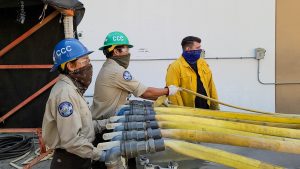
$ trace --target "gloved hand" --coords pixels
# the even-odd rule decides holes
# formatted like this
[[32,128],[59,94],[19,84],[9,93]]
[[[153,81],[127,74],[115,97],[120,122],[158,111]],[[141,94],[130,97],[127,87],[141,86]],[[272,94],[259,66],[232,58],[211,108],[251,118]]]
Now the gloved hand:
[[105,161],[106,151],[101,151],[100,153],[100,157],[99,161],[104,162]]
[[169,102],[168,98],[165,99],[163,104],[165,105],[163,106],[169,107],[170,101]]
[[93,124],[94,128],[96,134],[100,133],[104,130],[106,129],[106,124],[109,123],[109,119],[104,119],[102,120],[93,120]]
[[170,85],[169,87],[168,85],[169,93],[168,95],[170,96],[175,95],[178,91],[179,90],[181,89],[179,88],[178,87],[174,85]]

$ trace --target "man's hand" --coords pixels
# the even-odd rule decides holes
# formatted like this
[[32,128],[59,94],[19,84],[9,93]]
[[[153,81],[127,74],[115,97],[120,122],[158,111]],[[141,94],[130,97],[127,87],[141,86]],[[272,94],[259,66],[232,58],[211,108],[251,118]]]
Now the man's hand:
[[179,89],[180,91],[180,88],[174,85],[170,85],[169,87],[168,85],[169,93],[168,95],[170,96],[175,95],[178,91]]
[[102,133],[102,131],[106,129],[106,124],[109,123],[109,119],[104,119],[102,120],[93,120],[94,129],[96,134],[101,133]]

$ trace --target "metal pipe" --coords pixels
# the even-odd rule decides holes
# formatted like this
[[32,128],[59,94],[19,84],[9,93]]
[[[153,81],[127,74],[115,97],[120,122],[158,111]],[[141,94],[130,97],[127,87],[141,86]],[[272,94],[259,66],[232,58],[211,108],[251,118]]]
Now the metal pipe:
[[164,140],[163,139],[159,139],[153,140],[155,139],[150,139],[146,141],[128,141],[122,142],[120,148],[122,156],[126,158],[133,158],[138,156],[138,155],[163,151],[165,150]]
[[7,128],[5,129],[0,129],[0,133],[36,133],[38,136],[40,151],[41,153],[45,153],[46,151],[46,147],[42,139],[42,129],[40,128]]
[[[146,141],[124,141],[120,143],[119,144],[119,145],[108,149],[105,153],[105,163],[107,167],[107,168],[114,169],[120,169],[117,167],[122,167],[121,156],[128,159],[129,158],[133,158],[138,156],[139,155],[148,153],[152,153],[165,150],[165,147],[164,140],[162,139],[153,140],[155,139],[150,139]],[[106,142],[108,143],[102,143],[105,144],[110,144],[110,142]]]
[[110,149],[106,152],[105,159],[105,164],[107,167],[107,169],[122,169],[124,168],[122,164],[121,157],[121,152],[120,147],[114,147]]
[[273,83],[275,82],[271,83],[273,82],[262,82],[260,78],[260,59],[258,59],[257,74],[257,79],[260,84],[265,85],[296,85],[300,84],[300,82],[279,82],[277,83],[278,82]]
[[[210,60],[210,59],[213,60],[238,60],[242,59],[240,60],[245,59],[257,59],[254,57],[208,57],[203,59]],[[130,61],[170,61],[178,59],[179,58],[153,58],[149,59],[130,59]],[[90,61],[106,61],[106,59],[93,59]]]
[[0,65],[0,69],[49,69],[54,65]]
[[148,128],[147,130],[143,131],[135,131],[137,130],[130,131],[126,131],[122,132],[122,139],[125,140],[135,140],[139,141],[142,140],[157,139],[161,139],[162,137],[161,130],[159,129],[154,129]]
[[54,79],[46,85],[32,95],[30,96],[15,107],[5,114],[0,118],[0,123],[2,122],[16,112],[31,101],[35,99],[38,96],[44,92],[56,83],[58,79],[58,77]]
[[125,111],[130,111],[130,107],[128,106],[124,107],[123,107],[115,113],[117,116],[122,115],[126,114],[125,113]]
[[65,38],[74,38],[74,34],[73,23],[73,16],[64,16],[63,22],[64,24],[64,30]]
[[55,11],[53,12],[43,20],[30,29],[26,32],[20,36],[12,42],[2,49],[1,48],[0,55],[0,59],[3,56],[9,51],[25,39],[35,32],[47,23],[57,16],[60,13],[57,11]]
[[[119,119],[115,121],[110,121],[113,122],[118,122],[116,123],[125,122],[142,122],[151,121],[155,121],[155,115],[126,115],[124,116],[113,116],[116,117],[120,117]],[[113,118],[112,116],[110,119]]]
[[155,114],[154,109],[153,111],[153,107],[146,107],[143,109],[135,107],[133,108],[132,108],[130,112],[127,112],[127,114],[136,115],[146,115]]
[[114,129],[114,131],[121,131],[138,130],[145,130],[149,128],[155,129],[159,128],[158,123],[155,121],[151,121],[147,122],[134,122],[122,123],[122,125],[118,126],[117,125]]
[[6,128],[4,129],[0,129],[0,133],[37,133],[38,129],[42,129],[40,128]]
[[154,129],[148,128],[147,130],[143,130],[139,131],[135,130],[119,132],[107,133],[103,135],[104,140],[108,140],[111,139],[111,141],[119,141],[124,140],[122,141],[134,140],[139,141],[153,139],[160,139],[162,138],[162,134],[160,129]]

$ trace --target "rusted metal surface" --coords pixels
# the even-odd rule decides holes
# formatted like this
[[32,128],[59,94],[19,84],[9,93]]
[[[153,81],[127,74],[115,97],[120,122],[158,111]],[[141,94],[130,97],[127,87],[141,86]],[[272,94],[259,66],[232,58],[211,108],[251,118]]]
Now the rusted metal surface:
[[48,69],[52,68],[53,65],[47,64],[43,65],[0,65],[0,69]]

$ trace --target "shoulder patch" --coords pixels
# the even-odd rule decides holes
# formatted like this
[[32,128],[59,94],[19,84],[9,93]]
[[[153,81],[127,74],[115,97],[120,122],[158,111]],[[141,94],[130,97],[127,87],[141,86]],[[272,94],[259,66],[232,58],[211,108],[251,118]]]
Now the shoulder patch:
[[59,114],[63,117],[69,117],[73,112],[73,105],[69,102],[63,102],[59,104],[58,109]]
[[123,76],[124,80],[128,81],[132,80],[132,76],[129,71],[124,71]]

